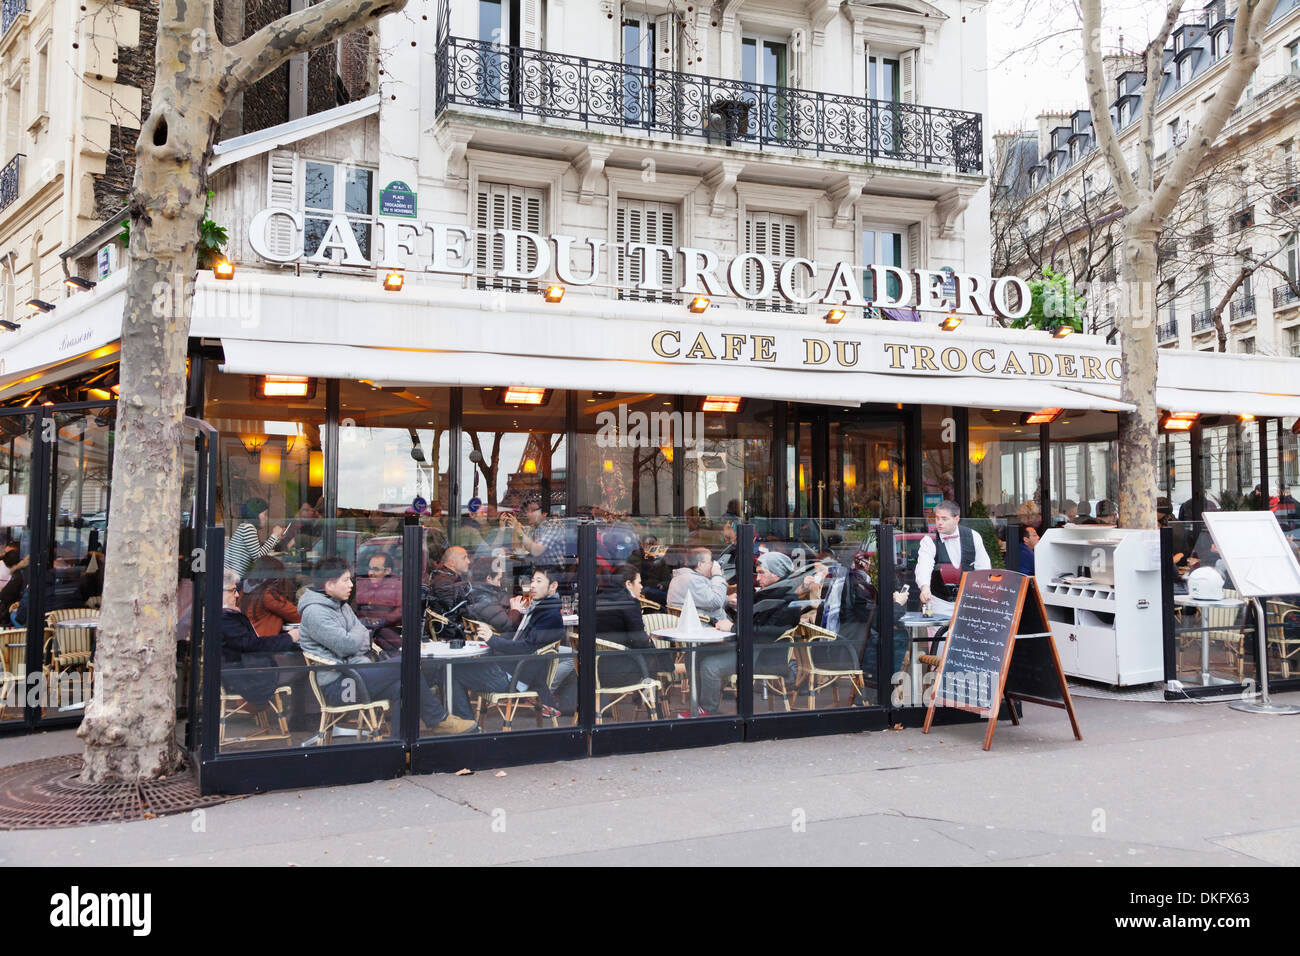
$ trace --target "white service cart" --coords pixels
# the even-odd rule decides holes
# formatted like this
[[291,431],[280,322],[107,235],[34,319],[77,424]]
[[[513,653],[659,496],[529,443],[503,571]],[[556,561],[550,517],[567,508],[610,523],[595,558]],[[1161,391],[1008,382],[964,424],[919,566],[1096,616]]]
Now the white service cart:
[[1045,604],[1062,667],[1067,675],[1119,687],[1164,681],[1163,626],[1158,532],[1121,529],[1104,526],[1067,526],[1046,531],[1035,550],[1035,575]]

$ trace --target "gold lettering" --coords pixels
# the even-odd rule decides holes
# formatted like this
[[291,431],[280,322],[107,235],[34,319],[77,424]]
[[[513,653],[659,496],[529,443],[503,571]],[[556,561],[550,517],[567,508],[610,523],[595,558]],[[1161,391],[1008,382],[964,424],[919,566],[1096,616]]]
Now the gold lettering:
[[[978,349],[972,354],[971,363],[974,368],[982,373],[988,374],[996,371],[995,354],[993,349]],[[987,368],[981,361],[981,356],[988,356],[988,363]]]
[[752,337],[753,349],[753,361],[758,362],[775,362],[774,345],[775,339],[771,336],[757,335]]
[[903,369],[902,357],[910,348],[909,344],[893,343],[884,343],[883,347],[890,355],[890,369]]
[[1101,371],[1101,363],[1099,359],[1094,356],[1084,355],[1080,358],[1083,368],[1083,377],[1087,379],[1104,380],[1105,378]]
[[[680,333],[673,330],[662,330],[655,333],[652,339],[652,349],[659,357],[668,358],[678,357],[680,354]],[[665,350],[663,343],[666,338],[671,338],[676,346],[675,350],[671,352]]]
[[825,342],[815,339],[804,339],[806,350],[806,357],[803,364],[808,365],[820,365],[825,363],[829,360],[830,351]]
[[1075,357],[1068,355],[1060,354],[1056,357],[1060,376],[1065,377],[1077,377],[1077,373],[1074,366]]
[[1043,376],[1050,375],[1052,371],[1052,361],[1050,356],[1044,353],[1030,352],[1029,355],[1032,362],[1032,374],[1036,376]]
[[705,334],[701,331],[697,336],[693,345],[685,357],[690,358],[706,358],[710,360],[716,359],[715,355],[708,346]]
[[834,343],[836,349],[837,361],[841,367],[853,367],[858,363],[860,343],[855,341],[845,341],[835,340]]
[[1120,358],[1114,357],[1106,361],[1106,371],[1108,376],[1115,381],[1121,381],[1122,365]]
[[914,359],[913,370],[920,371],[924,370],[937,372],[940,370],[933,360],[934,354],[934,350],[927,346],[918,345],[914,347],[913,355]]
[[[1003,375],[1011,374],[1020,375],[1026,375],[1025,371],[1015,355],[1014,351],[1009,351],[1007,360],[1002,370]],[[1014,372],[1010,371],[1014,368]]]
[[743,334],[723,333],[723,350],[722,359],[725,361],[737,361],[739,353],[747,337]]
[[943,365],[948,371],[955,372],[960,372],[964,370],[967,364],[967,359],[964,352],[960,348],[954,347],[950,347],[943,350],[941,354],[941,361]]

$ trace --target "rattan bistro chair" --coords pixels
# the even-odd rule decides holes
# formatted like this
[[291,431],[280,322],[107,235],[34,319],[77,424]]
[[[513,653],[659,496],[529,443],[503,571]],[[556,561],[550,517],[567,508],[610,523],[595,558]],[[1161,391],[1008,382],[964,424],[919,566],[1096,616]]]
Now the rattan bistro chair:
[[[516,661],[511,665],[512,677],[509,691],[501,692],[479,692],[475,718],[482,727],[482,713],[485,705],[496,710],[503,723],[503,730],[508,731],[512,730],[513,720],[520,707],[526,705],[534,708],[538,727],[542,725],[540,694],[535,690],[520,690],[518,686],[517,674],[521,661]],[[540,656],[551,655],[554,659],[546,669],[545,682],[550,685],[559,657],[558,650],[561,642],[556,641],[535,650],[535,655]],[[558,727],[558,718],[551,717],[552,726]]]
[[[791,712],[790,694],[791,690],[787,687],[787,674],[772,674],[754,673],[752,678],[755,685],[760,684],[764,685],[772,694],[768,698],[769,710],[775,710],[776,695],[780,696],[786,712]],[[791,642],[791,651],[787,655],[787,662],[795,652],[793,642],[798,638],[798,626],[786,631],[779,636],[774,643],[781,642]],[[733,674],[731,682],[734,689],[737,685],[737,677]]]
[[[26,628],[13,628],[0,630],[0,660],[4,662],[0,669],[0,720],[4,717],[5,708],[15,707],[21,717],[25,704],[26,653]],[[8,644],[18,645],[13,647]]]
[[[596,723],[601,723],[603,715],[608,710],[613,709],[617,721],[617,706],[621,701],[634,694],[638,695],[648,711],[650,720],[657,720],[659,715],[656,703],[656,695],[661,686],[657,679],[648,677],[636,683],[625,686],[606,687],[601,684],[600,670],[597,664],[596,673]],[[597,649],[626,652],[628,648],[621,644],[603,639],[596,638]],[[612,697],[608,704],[601,705],[601,697]]]
[[57,692],[64,675],[71,671],[88,670],[92,660],[94,627],[56,628],[55,625],[61,622],[96,615],[96,610],[88,608],[71,608],[47,612],[44,645],[45,655],[49,663],[49,676],[52,699],[58,699]]
[[[232,743],[251,741],[289,740],[291,736],[281,695],[288,696],[292,694],[291,687],[278,686],[265,709],[256,709],[242,696],[222,685],[220,697],[219,732],[219,747]],[[257,728],[253,732],[240,737],[227,737],[227,719],[240,716],[251,717]],[[271,714],[275,717],[278,724],[278,733],[273,731],[270,724]]]
[[[832,688],[832,706],[839,706],[839,681],[846,680],[850,681],[851,689],[848,706],[852,707],[855,697],[861,697],[866,702],[864,673],[859,659],[855,668],[852,663],[855,656],[847,642],[840,641],[835,631],[807,622],[801,622],[794,630],[807,642],[803,653],[807,655],[804,663],[808,680],[809,710],[814,708],[818,692],[828,687]],[[850,662],[842,664],[817,662],[817,649],[842,648],[847,654]]]
[[[675,628],[678,623],[679,615],[663,612],[643,613],[643,627],[657,649],[678,651],[673,656],[674,664],[685,655],[670,640],[654,636],[654,631]],[[670,708],[670,693],[673,687],[677,685],[679,694],[683,701],[689,698],[689,686],[687,676],[683,674],[679,682],[674,671],[658,671],[655,675],[664,689],[662,700],[663,706]]]
[[1267,612],[1273,619],[1272,626],[1266,631],[1268,650],[1278,655],[1282,679],[1290,678],[1292,668],[1300,668],[1300,606],[1282,601],[1266,601]]
[[[381,727],[390,710],[391,702],[387,699],[374,701],[335,705],[328,703],[318,683],[318,671],[311,670],[308,676],[309,684],[319,706],[321,715],[317,743],[331,744],[334,728],[350,717],[355,717],[358,737],[367,732],[374,736],[379,736]],[[342,673],[346,666],[304,653],[305,662],[312,667],[326,666],[336,668]]]

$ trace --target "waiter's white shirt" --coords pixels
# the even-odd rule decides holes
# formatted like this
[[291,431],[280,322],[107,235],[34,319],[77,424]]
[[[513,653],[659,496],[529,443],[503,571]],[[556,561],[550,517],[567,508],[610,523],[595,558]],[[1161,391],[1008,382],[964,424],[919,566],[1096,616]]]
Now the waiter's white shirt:
[[[918,588],[928,587],[931,581],[936,559],[934,536],[928,533],[920,542],[915,573],[915,578]],[[941,541],[950,562],[955,566],[960,567],[961,557],[960,529],[951,536],[941,536]],[[974,549],[974,570],[991,569],[991,562],[986,550],[982,536],[972,530]],[[936,614],[952,615],[954,604],[932,595],[932,603]]]

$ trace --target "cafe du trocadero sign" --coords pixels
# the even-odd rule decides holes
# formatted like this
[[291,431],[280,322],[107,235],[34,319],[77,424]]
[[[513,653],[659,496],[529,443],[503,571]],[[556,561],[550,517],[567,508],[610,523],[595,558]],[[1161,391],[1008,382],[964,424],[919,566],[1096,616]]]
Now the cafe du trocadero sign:
[[[952,312],[1012,320],[1024,316],[1032,305],[1028,283],[1015,276],[991,278],[968,273],[837,262],[828,267],[801,256],[779,260],[757,253],[740,253],[725,263],[712,249],[647,243],[628,243],[624,251],[640,266],[637,290],[691,296],[732,296],[743,301],[781,299],[793,305],[838,308],[916,309],[922,312]],[[417,269],[433,273],[531,281],[553,275],[564,285],[578,287],[600,283],[607,240],[501,229],[493,232],[503,253],[498,264],[475,263],[473,226],[409,220],[376,222],[378,255],[372,259],[363,254],[346,216],[334,216],[315,251],[304,250],[304,214],[287,208],[268,208],[256,213],[249,225],[249,243],[264,260],[279,263],[336,264],[377,269]],[[859,343],[811,337],[798,342],[798,359],[787,353],[779,363],[806,367],[857,368],[882,362],[882,370],[917,373],[1042,377],[1119,382],[1121,364],[1117,357],[997,348],[976,348],[956,344],[943,348],[899,342],[880,343],[885,353],[879,359],[859,364]],[[657,359],[735,361],[741,357],[756,364],[777,363],[777,336],[721,334],[716,343],[703,333],[685,334],[680,330],[660,329],[651,336],[650,346]],[[873,295],[864,295],[862,276],[870,272]],[[584,247],[582,268],[574,265],[574,246]],[[267,231],[276,232],[279,248],[271,248]],[[681,279],[666,286],[670,274]]]

